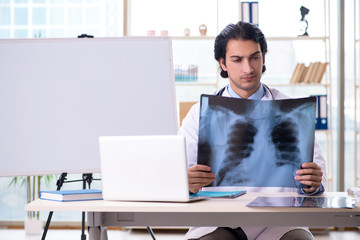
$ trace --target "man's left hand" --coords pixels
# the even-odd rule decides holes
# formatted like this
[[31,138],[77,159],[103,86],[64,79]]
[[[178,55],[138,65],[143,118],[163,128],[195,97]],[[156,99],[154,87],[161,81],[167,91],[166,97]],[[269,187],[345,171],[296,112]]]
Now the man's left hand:
[[321,185],[321,184],[323,173],[320,167],[316,163],[312,162],[306,162],[301,165],[302,169],[296,171],[297,176],[294,177],[294,179],[304,185],[308,185],[310,187],[308,188],[304,188],[303,190],[307,193],[312,193],[316,191]]

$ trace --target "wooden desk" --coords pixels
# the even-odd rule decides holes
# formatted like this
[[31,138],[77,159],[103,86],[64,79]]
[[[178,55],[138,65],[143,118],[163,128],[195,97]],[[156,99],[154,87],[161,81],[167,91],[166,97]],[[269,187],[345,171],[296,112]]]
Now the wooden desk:
[[[36,200],[24,206],[26,211],[83,211],[88,212],[88,227],[117,226],[226,226],[230,227],[241,226],[301,226],[322,227],[326,226],[349,227],[360,226],[360,205],[359,201],[354,209],[294,208],[271,208],[267,207],[261,208],[246,207],[246,205],[258,196],[297,196],[297,193],[248,193],[235,199],[211,199],[197,202],[187,203],[134,202],[104,201],[57,202],[42,200]],[[326,193],[326,196],[347,196],[347,193]],[[98,239],[97,234],[90,231],[90,239]]]

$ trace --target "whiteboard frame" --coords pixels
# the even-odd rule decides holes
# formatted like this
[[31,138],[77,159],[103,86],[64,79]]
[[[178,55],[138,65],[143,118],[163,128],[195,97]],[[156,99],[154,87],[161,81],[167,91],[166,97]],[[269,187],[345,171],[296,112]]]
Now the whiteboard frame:
[[24,176],[69,173],[91,173],[100,172],[98,137],[105,135],[168,135],[177,134],[178,128],[171,38],[167,37],[122,37],[118,38],[46,39],[0,39],[0,111],[2,116],[0,120],[0,159],[1,163],[0,176]]

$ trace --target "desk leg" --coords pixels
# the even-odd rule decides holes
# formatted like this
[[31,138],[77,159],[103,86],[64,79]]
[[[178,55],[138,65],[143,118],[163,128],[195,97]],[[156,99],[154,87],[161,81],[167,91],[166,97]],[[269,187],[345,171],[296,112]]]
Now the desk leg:
[[89,227],[89,240],[108,240],[107,232],[107,228],[106,227],[102,227],[98,226],[100,227]]
[[89,212],[87,213],[88,219],[88,224],[89,240],[108,240],[107,232],[107,228],[103,226],[101,226],[101,214],[99,213]]

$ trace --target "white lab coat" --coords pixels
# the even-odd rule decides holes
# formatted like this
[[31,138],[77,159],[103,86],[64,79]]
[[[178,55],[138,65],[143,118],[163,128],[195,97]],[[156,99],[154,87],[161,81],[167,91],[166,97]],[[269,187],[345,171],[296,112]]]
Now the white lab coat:
[[[200,104],[198,103],[192,107],[187,115],[183,120],[179,133],[185,137],[186,141],[186,145],[188,166],[191,166],[197,164],[198,139],[199,119]],[[279,239],[287,232],[295,227],[248,227],[246,226],[242,228],[246,234],[249,240],[255,239],[260,240],[275,240]],[[186,239],[198,238],[216,230],[217,227],[191,227],[185,236]],[[313,161],[321,167],[324,174],[321,185],[326,186],[326,168],[325,161],[321,153],[319,146],[315,142]],[[279,192],[298,191],[294,188],[266,187],[268,188],[254,187],[241,187],[242,190],[261,192],[259,191],[274,191]],[[266,93],[262,100],[285,99],[290,98],[275,89],[271,89],[271,94],[269,89],[265,87]],[[222,96],[226,97],[231,97],[229,93],[226,88]],[[238,187],[226,187],[225,190],[233,191],[238,189]],[[212,187],[211,189],[215,189],[219,190],[219,188],[224,189],[224,187]],[[302,228],[307,230],[309,228]]]

